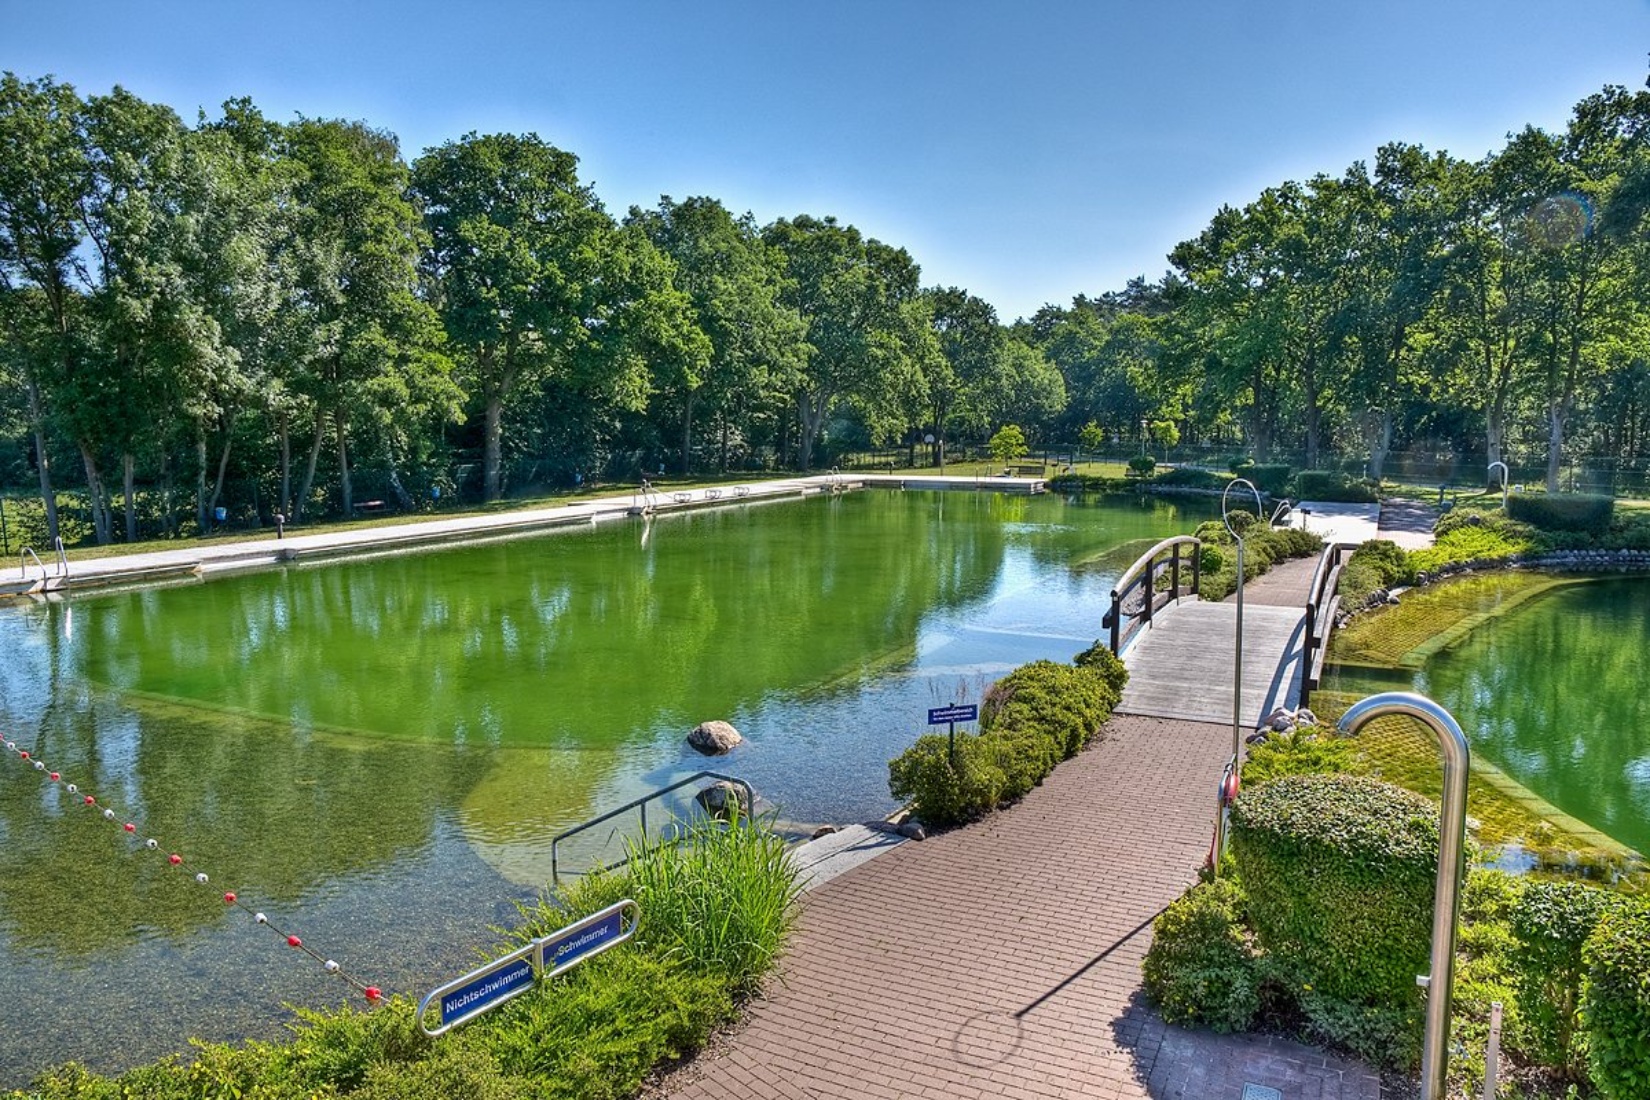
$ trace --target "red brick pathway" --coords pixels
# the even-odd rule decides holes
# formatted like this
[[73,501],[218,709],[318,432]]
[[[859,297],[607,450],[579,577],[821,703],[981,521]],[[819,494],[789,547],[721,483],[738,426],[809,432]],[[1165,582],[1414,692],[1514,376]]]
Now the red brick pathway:
[[1379,1084],[1369,1070],[1278,1039],[1221,1037],[1167,1027],[1143,1004],[1138,974],[1153,917],[1191,881],[1210,840],[1215,785],[1229,750],[1229,728],[1142,717],[1117,717],[1107,727],[1107,740],[1064,764],[1022,803],[971,827],[896,849],[807,894],[797,933],[777,980],[725,1048],[694,1063],[664,1084],[664,1093],[679,1100],[1023,1100],[1072,1097],[1240,1100],[1245,1081],[1280,1088],[1286,1100],[1377,1100]]

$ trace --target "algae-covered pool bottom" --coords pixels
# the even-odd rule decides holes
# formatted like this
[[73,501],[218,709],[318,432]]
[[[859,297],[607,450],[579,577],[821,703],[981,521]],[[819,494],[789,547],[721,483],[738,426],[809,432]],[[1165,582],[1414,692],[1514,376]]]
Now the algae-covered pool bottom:
[[[1474,609],[1478,625],[1456,643],[1427,657],[1419,668],[1382,670],[1340,667],[1325,679],[1325,689],[1358,695],[1387,690],[1415,690],[1436,699],[1457,717],[1474,750],[1561,810],[1639,852],[1650,854],[1650,597],[1650,578],[1597,579],[1553,585],[1526,600],[1525,589],[1543,582],[1533,578],[1526,583],[1503,585],[1511,609],[1500,615],[1492,605]],[[1467,594],[1481,598],[1498,590],[1481,584]],[[1424,600],[1429,594],[1419,591],[1408,598]]]
[[[352,991],[222,898],[225,890],[355,974],[392,992],[420,993],[465,971],[549,876],[550,839],[558,830],[706,765],[682,740],[699,720],[730,719],[749,741],[713,767],[749,779],[784,819],[799,823],[858,821],[890,811],[885,764],[922,732],[927,708],[978,698],[985,683],[1029,659],[1068,659],[1096,637],[1111,584],[1142,541],[1189,530],[1207,511],[1162,501],[870,492],[607,524],[538,538],[258,574],[202,584],[0,608],[0,728],[63,777],[56,785],[11,752],[0,756],[0,996],[8,1035],[0,1048],[0,1083],[17,1084],[62,1059],[114,1069],[185,1049],[186,1038],[277,1037],[292,1005],[336,1004]],[[610,855],[620,839],[603,829],[593,839]],[[100,799],[91,808],[65,782]]]

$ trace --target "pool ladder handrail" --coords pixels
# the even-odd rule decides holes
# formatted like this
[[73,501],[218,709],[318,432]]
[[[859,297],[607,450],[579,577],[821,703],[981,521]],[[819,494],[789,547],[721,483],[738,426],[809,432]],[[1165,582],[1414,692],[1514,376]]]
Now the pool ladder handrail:
[[27,580],[27,558],[33,558],[36,565],[40,570],[42,582],[49,579],[50,574],[32,547],[28,546],[23,546],[20,553],[20,580]]
[[[712,779],[733,784],[742,789],[746,797],[746,805],[755,809],[755,792],[748,781],[729,775],[707,770],[703,770],[668,785],[655,789],[647,794],[562,831],[552,839],[552,885],[559,884],[559,846],[561,842],[633,810],[638,810],[642,836],[645,842],[647,835],[647,804],[662,796],[704,779]],[[600,873],[613,870],[625,865],[630,857],[626,857],[615,862],[583,873]]]

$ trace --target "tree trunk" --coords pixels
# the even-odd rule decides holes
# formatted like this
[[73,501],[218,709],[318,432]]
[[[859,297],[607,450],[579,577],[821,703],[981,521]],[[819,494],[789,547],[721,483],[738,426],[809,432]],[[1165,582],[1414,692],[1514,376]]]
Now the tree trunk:
[[802,394],[798,399],[798,406],[801,435],[799,443],[799,465],[804,472],[811,468],[815,443],[822,429],[825,414],[829,404],[829,395],[823,393],[815,395]]
[[78,448],[82,457],[87,479],[88,494],[92,515],[95,537],[98,545],[108,545],[112,540],[111,519],[105,492],[94,454],[84,442],[79,442]]
[[47,537],[54,545],[60,536],[57,503],[51,477],[44,425],[43,403],[37,382],[31,376],[28,386],[28,402],[35,443],[37,471],[47,527]]
[[167,537],[175,539],[177,532],[177,525],[174,507],[174,484],[169,451],[163,447],[160,460],[161,505],[163,528]]
[[502,496],[501,477],[501,442],[502,396],[493,392],[487,398],[484,415],[484,497],[489,502],[496,501]]
[[1321,413],[1314,355],[1309,355],[1304,363],[1303,378],[1303,390],[1306,438],[1305,464],[1308,469],[1317,470],[1319,462]]
[[343,512],[346,517],[353,513],[353,489],[347,449],[347,421],[341,409],[336,415],[336,430],[342,504]]
[[206,486],[207,476],[207,447],[203,429],[198,432],[195,446],[197,463],[196,496],[197,523],[199,537],[205,537],[210,531]]
[[294,524],[301,522],[308,501],[312,491],[319,455],[324,438],[325,428],[325,421],[323,413],[318,406],[315,413],[315,432],[307,462],[306,472],[294,505],[292,520]]
[[685,398],[682,425],[681,462],[681,471],[684,476],[690,474],[690,466],[692,439],[693,412],[695,401],[696,391],[689,390]]
[[283,413],[280,419],[278,432],[279,442],[280,482],[279,504],[277,511],[286,516],[291,516],[291,451],[290,434],[288,417]]
[[1378,427],[1371,442],[1368,477],[1378,482],[1384,479],[1384,465],[1391,448],[1393,421],[1391,409],[1382,409]]
[[225,441],[220,456],[208,507],[215,510],[220,501],[224,487],[226,472],[232,445],[232,437],[226,433]]
[[722,474],[726,474],[728,467],[729,437],[729,427],[725,411],[719,413],[720,439],[719,470]]
[[398,465],[392,450],[388,460],[387,480],[401,510],[411,512],[414,508],[414,502],[411,496],[405,488],[399,476]]
[[135,457],[130,451],[122,455],[123,467],[123,495],[125,518],[125,537],[127,543],[135,543],[138,538],[138,526],[135,505],[134,481],[135,477]]
[[1561,490],[1560,477],[1566,415],[1561,401],[1550,404],[1548,409],[1549,431],[1548,457],[1546,476],[1546,490],[1550,493],[1557,493]]

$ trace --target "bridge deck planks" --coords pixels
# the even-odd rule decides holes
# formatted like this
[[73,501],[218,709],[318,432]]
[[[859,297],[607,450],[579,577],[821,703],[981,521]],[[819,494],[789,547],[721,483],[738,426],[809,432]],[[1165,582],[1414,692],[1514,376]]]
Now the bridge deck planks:
[[[1232,719],[1236,605],[1190,600],[1161,611],[1150,627],[1144,628],[1123,656],[1131,676],[1116,711],[1128,714],[1229,724]],[[1303,609],[1249,604],[1245,609],[1242,716],[1244,728],[1252,729],[1278,705],[1294,706],[1299,697],[1304,626]]]

